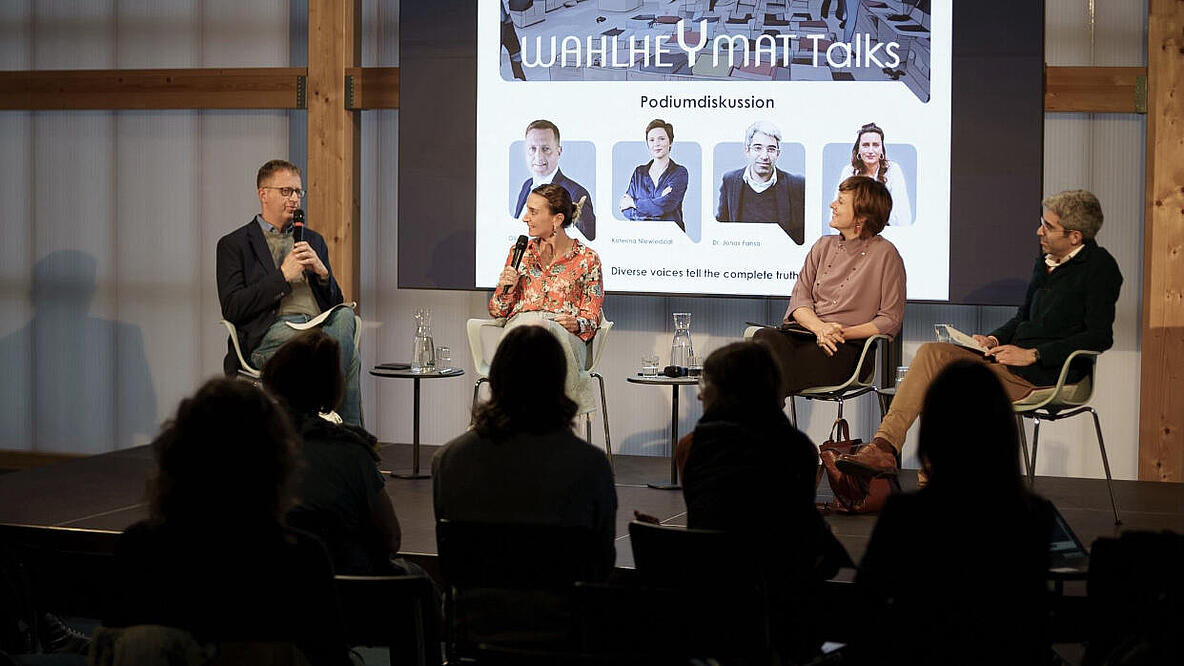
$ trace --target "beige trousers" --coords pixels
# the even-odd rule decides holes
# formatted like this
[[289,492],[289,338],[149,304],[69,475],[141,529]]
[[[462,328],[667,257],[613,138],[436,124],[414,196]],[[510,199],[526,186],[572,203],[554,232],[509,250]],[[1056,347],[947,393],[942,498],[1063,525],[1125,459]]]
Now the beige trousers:
[[1000,380],[1009,398],[1014,401],[1024,398],[1037,387],[1025,379],[1009,371],[1005,365],[986,361],[981,354],[959,346],[947,343],[926,343],[920,347],[896,393],[889,410],[875,435],[888,441],[899,453],[903,446],[909,429],[920,413],[925,395],[933,379],[947,366],[957,361],[968,360],[984,363]]

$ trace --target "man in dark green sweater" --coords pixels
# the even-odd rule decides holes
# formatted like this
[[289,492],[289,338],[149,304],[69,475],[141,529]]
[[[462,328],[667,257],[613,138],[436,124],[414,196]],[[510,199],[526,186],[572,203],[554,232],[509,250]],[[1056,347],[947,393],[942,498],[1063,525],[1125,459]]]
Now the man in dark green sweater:
[[[872,442],[853,455],[823,457],[823,463],[850,475],[895,475],[896,459],[904,443],[909,428],[919,414],[924,397],[932,379],[953,361],[968,359],[988,363],[1013,401],[1021,399],[1038,387],[1055,385],[1063,363],[1074,350],[1104,351],[1113,345],[1112,329],[1122,276],[1114,257],[1094,240],[1104,221],[1098,198],[1086,190],[1069,190],[1047,197],[1037,232],[1043,254],[1037,258],[1024,302],[1013,318],[988,335],[973,335],[974,340],[989,350],[984,354],[948,343],[922,344]],[[1068,382],[1080,381],[1088,369],[1072,367]]]

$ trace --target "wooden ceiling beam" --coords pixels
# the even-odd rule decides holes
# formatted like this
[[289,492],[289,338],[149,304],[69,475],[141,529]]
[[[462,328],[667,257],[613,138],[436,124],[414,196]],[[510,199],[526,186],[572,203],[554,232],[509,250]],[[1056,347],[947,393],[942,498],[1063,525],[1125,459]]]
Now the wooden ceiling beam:
[[1057,67],[1047,67],[1045,71],[1045,87],[1044,108],[1045,112],[1143,113],[1147,113],[1147,67]]
[[[192,69],[120,70],[40,70],[0,72],[0,110],[239,109],[305,109],[306,68],[202,68]],[[1146,113],[1146,67],[1047,67],[1045,73],[1045,112]],[[346,71],[346,104],[350,110],[399,108],[399,67],[348,67]]]
[[372,68],[352,67],[346,69],[346,107],[351,110],[384,109],[397,109],[399,105],[399,67]]
[[136,109],[305,109],[305,84],[307,73],[306,68],[202,68],[196,69],[113,70],[36,70],[0,72],[0,110],[111,110]]

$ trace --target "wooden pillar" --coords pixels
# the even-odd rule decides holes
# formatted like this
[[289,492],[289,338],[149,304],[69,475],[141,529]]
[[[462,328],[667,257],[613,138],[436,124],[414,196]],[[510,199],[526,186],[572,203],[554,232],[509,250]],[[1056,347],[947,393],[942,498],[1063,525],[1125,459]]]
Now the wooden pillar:
[[308,132],[307,204],[309,225],[325,236],[333,270],[347,300],[358,300],[360,293],[360,112],[346,109],[346,69],[361,66],[360,28],[361,0],[308,0],[308,46],[309,60],[307,84]]
[[1184,3],[1174,0],[1150,0],[1148,28],[1148,88],[1145,237],[1140,406],[1139,479],[1184,482],[1184,149],[1184,39]]

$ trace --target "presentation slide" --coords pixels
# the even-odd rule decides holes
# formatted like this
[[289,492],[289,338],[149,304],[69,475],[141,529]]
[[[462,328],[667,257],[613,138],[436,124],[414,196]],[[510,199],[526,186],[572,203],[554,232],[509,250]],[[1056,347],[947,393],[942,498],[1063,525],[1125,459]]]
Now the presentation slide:
[[534,185],[555,181],[584,203],[570,234],[596,250],[602,260],[605,290],[621,292],[779,296],[789,295],[808,250],[828,228],[839,182],[856,173],[884,181],[895,202],[884,236],[897,247],[907,267],[909,300],[945,301],[950,297],[951,135],[953,27],[951,2],[939,0],[802,2],[763,0],[478,0],[477,31],[475,286],[492,288],[517,236],[527,232],[521,218],[524,199]]

